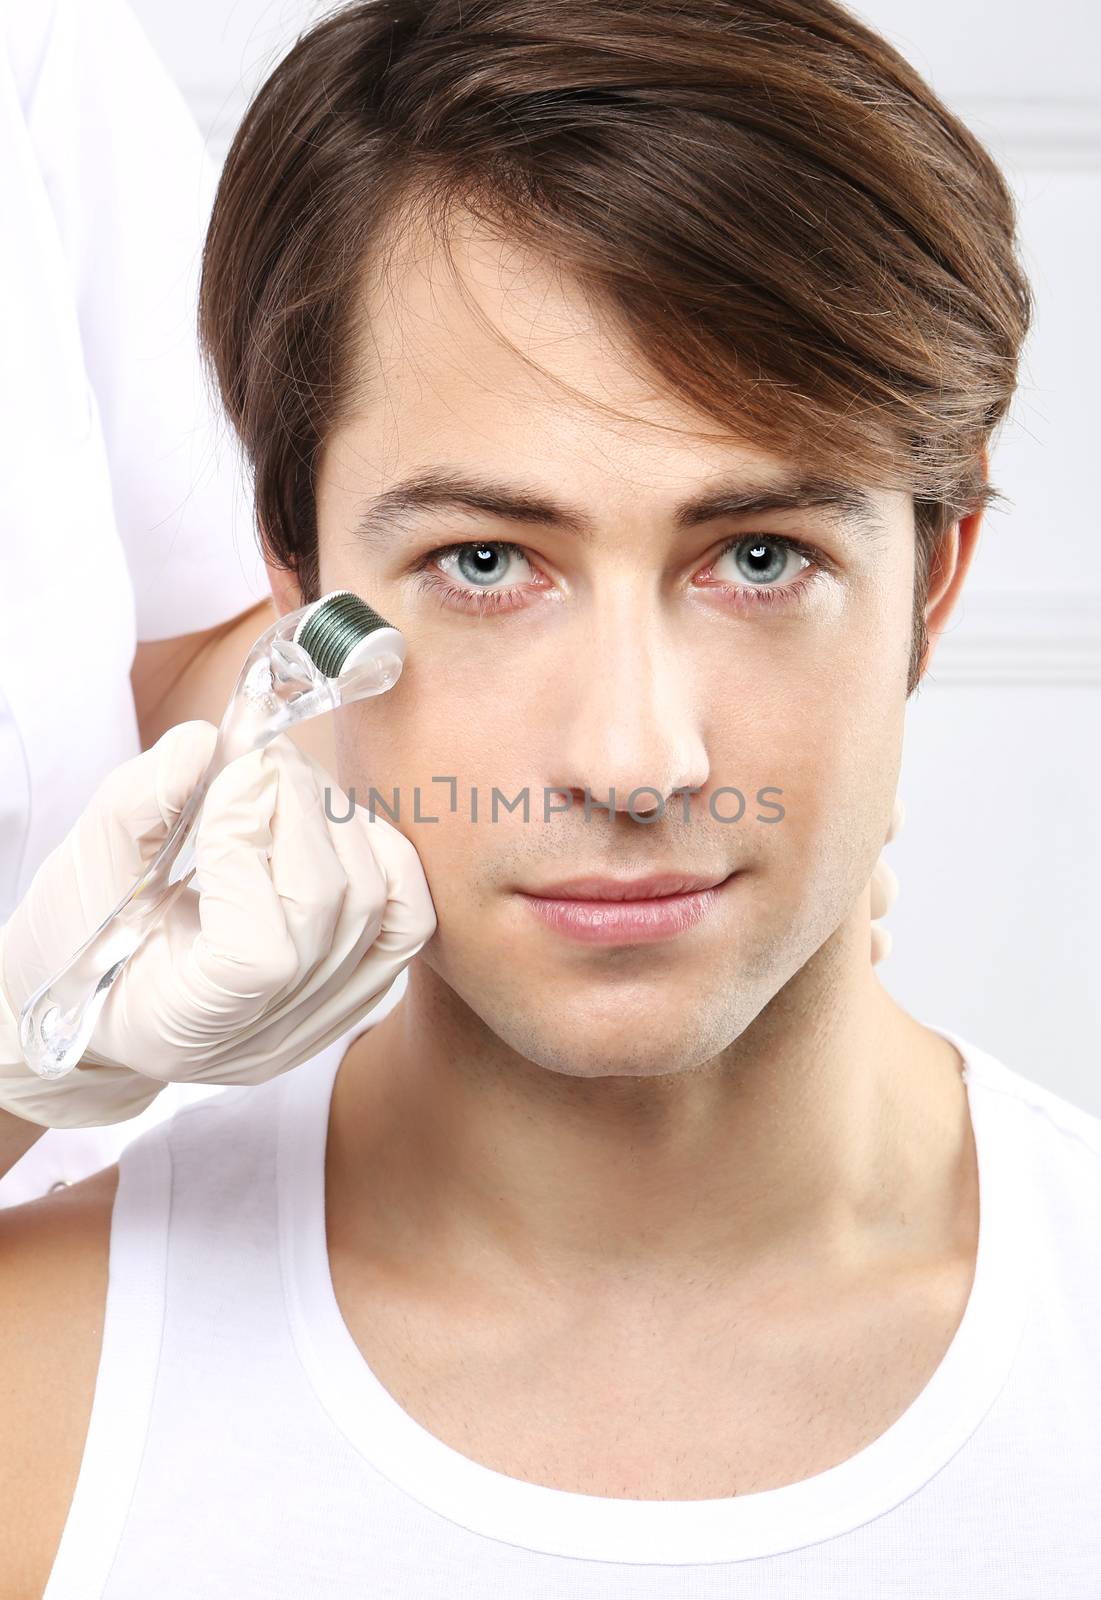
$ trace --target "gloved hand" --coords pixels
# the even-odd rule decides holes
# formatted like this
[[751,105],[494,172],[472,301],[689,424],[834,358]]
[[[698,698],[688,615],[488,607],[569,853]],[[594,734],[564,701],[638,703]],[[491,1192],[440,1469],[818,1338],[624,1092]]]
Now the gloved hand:
[[[877,920],[885,916],[897,898],[899,887],[897,876],[881,854],[870,880],[871,894],[871,960],[873,966],[889,954],[893,943],[892,933]],[[905,812],[902,800],[896,795],[885,843],[891,842],[897,835],[905,821]]]
[[[18,1039],[18,1013],[29,994],[57,971],[105,918],[152,860],[212,756],[218,729],[205,720],[177,724],[151,748],[109,773],[68,835],[43,862],[25,896],[0,932],[0,1107],[46,1127],[90,1127],[124,1121],[142,1112],[169,1081],[255,1085],[312,1058],[367,1013],[436,930],[435,911],[416,849],[393,825],[357,806],[347,823],[327,820],[322,796],[331,776],[285,734],[223,768],[207,791],[196,838],[196,877],[153,928],[112,987],[80,1064],[58,1080],[42,1079],[24,1062]],[[332,810],[342,815],[346,798],[338,788]]]

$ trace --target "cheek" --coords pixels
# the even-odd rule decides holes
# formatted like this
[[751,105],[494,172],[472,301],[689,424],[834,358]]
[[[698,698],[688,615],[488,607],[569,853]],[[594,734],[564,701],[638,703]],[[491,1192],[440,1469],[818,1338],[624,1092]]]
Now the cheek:
[[[897,784],[904,730],[911,607],[900,576],[899,587],[880,585],[855,598],[819,627],[798,625],[773,642],[742,679],[732,670],[726,695],[716,702],[709,716],[713,785],[735,784],[747,795],[747,853],[772,871],[773,888],[799,897],[810,878],[844,881],[860,876],[871,838],[882,831]],[[782,791],[767,798],[785,807],[779,822],[756,823],[754,797],[765,786]]]
[[408,652],[399,682],[383,694],[342,707],[336,714],[343,762],[366,781],[390,788],[421,786],[423,809],[439,810],[464,786],[501,784],[512,776],[511,766],[521,755],[521,738],[529,707],[501,691],[499,674],[490,681],[471,666],[469,672],[443,672],[418,630],[415,641],[407,631]]
[[415,844],[439,911],[454,901],[460,911],[462,896],[475,883],[487,850],[500,857],[516,844],[516,833],[535,834],[537,820],[534,800],[526,827],[521,809],[511,813],[499,801],[494,822],[492,802],[494,786],[509,800],[531,779],[518,776],[522,753],[497,718],[477,714],[452,695],[427,693],[410,659],[397,684],[383,695],[343,707],[336,713],[336,741],[341,784],[355,791],[356,804],[366,809],[371,806]]
[[849,606],[821,623],[802,620],[755,634],[740,650],[737,638],[726,672],[712,684],[706,721],[715,768],[737,770],[760,785],[789,783],[805,789],[863,765],[895,737],[904,711],[909,644],[909,612],[901,625],[894,607],[876,603]]

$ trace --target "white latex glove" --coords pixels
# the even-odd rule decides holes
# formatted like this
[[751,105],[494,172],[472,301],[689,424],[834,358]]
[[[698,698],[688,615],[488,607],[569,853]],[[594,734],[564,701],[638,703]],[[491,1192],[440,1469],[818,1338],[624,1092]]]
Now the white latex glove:
[[[897,876],[881,854],[870,880],[871,895],[871,961],[873,965],[886,957],[892,948],[893,940],[891,932],[877,920],[883,918],[898,898],[899,882]],[[904,805],[900,798],[896,795],[885,843],[890,843],[900,831],[905,819]]]
[[286,734],[223,768],[207,793],[196,838],[196,876],[146,938],[113,986],[79,1066],[57,1080],[42,1080],[23,1060],[18,1040],[18,1013],[29,994],[59,969],[111,911],[156,854],[212,756],[218,729],[197,719],[174,726],[150,749],[109,773],[68,835],[42,863],[27,893],[0,932],[0,1107],[46,1127],[89,1127],[125,1121],[143,1111],[167,1083],[256,1084],[307,1061],[367,1014],[436,929],[436,914],[416,849],[393,825],[357,806],[347,823],[325,817],[324,786],[335,789],[331,810],[342,816],[348,797]]

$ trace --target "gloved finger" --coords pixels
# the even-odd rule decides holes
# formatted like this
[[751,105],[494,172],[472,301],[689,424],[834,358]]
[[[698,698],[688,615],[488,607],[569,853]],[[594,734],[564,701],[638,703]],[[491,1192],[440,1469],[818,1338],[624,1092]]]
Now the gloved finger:
[[[207,722],[196,720],[171,727],[150,749],[112,770],[101,782],[69,833],[42,861],[11,920],[20,930],[13,942],[20,951],[74,951],[73,922],[89,937],[147,869],[205,770],[217,739],[217,729]],[[9,993],[20,1002],[52,973],[27,969],[8,973]]]
[[[186,945],[175,988],[190,1008],[206,1003],[216,1028],[218,1013],[228,1011],[236,1022],[246,1023],[262,1013],[272,997],[296,976],[298,956],[269,867],[273,846],[273,819],[278,801],[280,770],[260,749],[236,758],[216,776],[207,793],[195,840],[195,865],[200,884],[197,902],[198,935]],[[159,927],[173,922],[175,905]]]
[[378,1001],[436,930],[437,919],[424,871],[415,847],[394,825],[357,807],[348,833],[349,877],[356,884],[364,875],[352,858],[357,854],[369,859],[382,878],[378,901],[382,917],[371,916],[372,938],[360,941],[351,961],[345,961],[326,983],[324,993],[326,999],[340,987],[340,999],[349,1027]]
[[[387,871],[387,856],[377,848],[382,830],[373,828],[367,811],[355,805],[348,811],[348,797],[344,794],[333,809],[336,817],[346,817],[344,821],[325,818],[332,848],[345,874],[347,889],[332,938],[332,944],[326,965],[336,982],[347,981],[365,956],[388,948],[391,939],[406,945],[406,896],[411,892],[405,878],[414,871],[423,878],[419,860],[405,859],[405,875],[397,879],[392,869]],[[319,814],[324,816],[321,792],[329,776],[313,762],[319,793],[318,802]],[[325,994],[334,990],[334,982],[327,980]]]
[[871,895],[870,894],[871,918],[875,920],[885,916],[897,899],[899,888],[899,880],[891,867],[881,856],[877,862],[870,881]]
[[[376,870],[380,864],[386,877],[383,892],[371,891],[377,905],[382,905],[382,927],[376,938],[359,940],[358,963],[350,971],[348,960],[336,964],[311,994],[310,1006],[282,1000],[261,1026],[236,1043],[230,1075],[221,1063],[188,1074],[195,1081],[254,1083],[272,1077],[272,1060],[280,1061],[279,1071],[289,1070],[319,1052],[378,1004],[400,974],[436,930],[436,914],[420,859],[413,845],[393,825],[359,807],[348,823],[337,825],[350,886],[365,881],[370,875],[356,859]],[[327,1029],[319,1033],[316,1020],[317,1010],[335,1000],[340,1002]]]
[[140,949],[116,981],[92,1040],[99,1054],[105,1055],[107,1037],[125,1040],[142,1073],[161,1081],[200,1080],[209,1052],[250,1030],[268,1011],[272,998],[296,978],[300,962],[269,872],[281,767],[261,750],[242,755],[220,772],[208,790],[195,842],[195,865],[201,885],[181,891],[167,912],[156,921]]
[[[345,822],[329,822],[330,835],[347,879],[347,890],[319,981],[316,974],[298,987],[310,989],[311,1013],[338,998],[346,1028],[369,1010],[436,929],[436,915],[418,854],[398,829],[357,806]],[[295,1051],[293,1024],[283,1022],[296,1003],[296,991],[281,996],[264,1021],[263,1035],[280,1054]],[[312,763],[319,785],[328,780],[324,769]]]
[[23,903],[35,905],[34,939],[21,939],[42,949],[55,949],[70,943],[75,900],[79,919],[90,935],[132,887],[157,853],[210,760],[219,731],[212,724],[198,721],[177,723],[151,747],[106,774],[68,834],[39,865]]
[[382,928],[373,948],[381,954],[399,950],[406,951],[415,946],[419,950],[436,931],[437,923],[435,908],[419,855],[414,845],[399,829],[382,817],[363,810],[358,818],[386,878],[386,906]]
[[[207,986],[252,1002],[252,1015],[277,1014],[304,990],[313,992],[315,971],[323,962],[330,971],[351,969],[374,942],[382,926],[387,883],[365,838],[354,822],[343,824],[325,816],[323,789],[328,774],[283,734],[255,755],[253,770],[240,775],[237,797],[227,796],[229,767],[210,788],[197,842],[196,865],[200,880],[199,917],[202,931],[192,957]],[[237,852],[245,830],[235,808],[259,795],[260,768],[267,766],[277,778],[274,803],[262,802],[267,824],[251,835],[251,850]]]
[[[0,1107],[43,1127],[83,1127],[104,1125],[126,1120],[144,1110],[155,1099],[162,1085],[141,1080],[126,1067],[116,1063],[96,1066],[85,1060],[60,1079],[41,1079],[22,1058],[18,1011],[13,1007],[7,986],[0,982]],[[11,922],[0,928],[0,973],[7,971],[6,944]]]
[[157,854],[210,762],[219,734],[212,722],[181,722],[161,735],[154,745],[107,775],[96,793],[96,800],[76,826],[99,827],[99,835],[85,860],[106,852],[113,883],[133,883]]
[[[332,966],[335,931],[347,896],[348,880],[328,831],[316,776],[325,772],[283,735],[264,748],[232,763],[209,789],[195,844],[199,888],[184,891],[155,926],[109,997],[100,1033],[142,1042],[143,1072],[162,1080],[222,1081],[225,1064],[213,1065],[208,1056],[297,1006],[300,993],[314,989],[316,968]],[[384,881],[372,859],[376,919],[366,938],[377,932]]]
[[304,990],[314,993],[316,972],[323,965],[327,973],[352,967],[380,933],[385,907],[387,882],[353,815],[346,823],[337,820],[345,811],[339,800],[327,816],[324,790],[332,781],[323,767],[287,740],[288,749],[280,755],[280,791],[273,822],[272,880],[282,903],[287,927],[299,955],[299,972],[290,987],[277,998],[280,1007]]

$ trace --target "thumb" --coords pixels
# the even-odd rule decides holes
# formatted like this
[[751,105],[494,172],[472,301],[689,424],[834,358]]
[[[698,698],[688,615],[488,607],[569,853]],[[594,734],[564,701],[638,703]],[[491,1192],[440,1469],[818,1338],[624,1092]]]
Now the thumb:
[[[99,882],[109,884],[114,892],[112,902],[101,909],[104,916],[154,859],[205,771],[217,741],[217,727],[203,720],[190,720],[170,727],[152,747],[108,773],[76,827],[87,837],[78,838],[77,859],[106,859],[106,872],[99,872]],[[97,908],[88,907],[87,911],[93,918]]]
[[96,930],[151,862],[204,771],[217,739],[217,728],[203,721],[191,721],[169,729],[153,747],[112,770],[100,784],[70,830],[39,865],[27,891],[6,925],[11,937],[8,964],[0,979],[9,985],[9,992],[20,999],[41,982],[55,963],[68,958],[79,944]]

